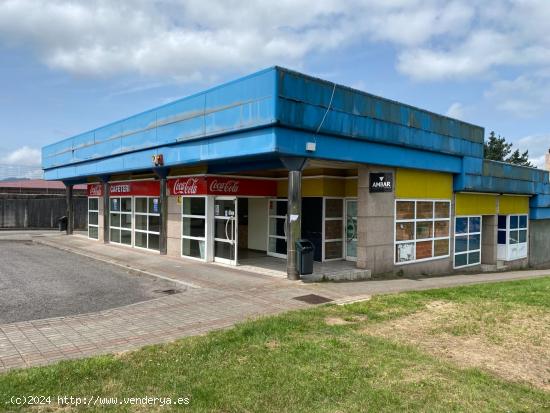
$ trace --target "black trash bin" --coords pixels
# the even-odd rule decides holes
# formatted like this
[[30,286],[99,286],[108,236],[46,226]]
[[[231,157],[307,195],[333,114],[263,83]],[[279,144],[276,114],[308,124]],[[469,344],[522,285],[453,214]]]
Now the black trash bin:
[[309,274],[313,274],[313,267],[314,251],[315,249],[313,244],[310,240],[302,239],[296,242],[297,258],[297,266],[298,270],[301,275]]
[[58,219],[58,225],[59,231],[66,231],[67,227],[68,220],[67,216],[63,216]]

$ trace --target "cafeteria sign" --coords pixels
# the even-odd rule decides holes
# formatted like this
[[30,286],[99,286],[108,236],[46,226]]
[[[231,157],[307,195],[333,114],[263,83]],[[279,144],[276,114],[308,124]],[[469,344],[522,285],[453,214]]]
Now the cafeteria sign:
[[373,193],[384,192],[393,192],[393,173],[369,173],[369,192]]

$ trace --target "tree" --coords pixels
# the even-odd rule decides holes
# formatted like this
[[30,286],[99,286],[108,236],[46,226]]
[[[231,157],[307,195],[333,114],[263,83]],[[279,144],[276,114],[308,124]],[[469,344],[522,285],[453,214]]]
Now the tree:
[[488,140],[484,144],[484,155],[485,159],[500,161],[522,166],[535,167],[529,161],[529,157],[528,150],[522,153],[517,149],[512,152],[513,144],[506,142],[506,138],[499,135],[497,137],[494,131],[491,131]]

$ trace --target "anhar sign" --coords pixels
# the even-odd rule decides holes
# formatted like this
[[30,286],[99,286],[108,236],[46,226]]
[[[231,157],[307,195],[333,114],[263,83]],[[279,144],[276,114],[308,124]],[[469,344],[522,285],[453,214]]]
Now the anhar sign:
[[190,177],[181,177],[168,180],[168,187],[170,195],[179,196],[206,195],[260,196],[277,196],[277,184],[275,180],[238,178],[211,176],[192,176]]
[[369,192],[373,193],[382,192],[393,192],[393,173],[369,173]]

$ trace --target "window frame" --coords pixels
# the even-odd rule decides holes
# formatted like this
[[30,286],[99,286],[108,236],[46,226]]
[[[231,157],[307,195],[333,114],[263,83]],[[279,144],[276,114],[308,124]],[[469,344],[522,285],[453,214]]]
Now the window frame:
[[[182,197],[182,201],[180,209],[181,224],[180,225],[181,234],[180,245],[180,254],[182,258],[195,260],[205,262],[208,260],[208,247],[207,237],[209,229],[208,219],[207,221],[208,209],[209,197],[205,195],[187,195]],[[183,232],[183,226],[184,218],[189,218],[204,219],[204,237],[199,237],[184,235]],[[183,240],[186,239],[195,240],[204,242],[204,258],[190,256],[183,253]],[[204,199],[204,215],[184,214],[183,209],[184,206],[183,201],[184,198],[200,198]]]
[[[133,247],[134,239],[133,231],[134,223],[133,212],[134,214],[134,205],[132,196],[110,196],[109,199],[109,243],[120,245],[127,247]],[[119,199],[120,205],[122,205],[122,199],[130,199],[130,202],[132,209],[130,212],[121,210],[117,211],[111,211],[112,203],[112,199]],[[122,215],[130,215],[131,224],[130,228],[122,227],[121,225],[117,226],[113,226],[112,223],[111,214],[115,214],[119,215],[120,223],[122,222]],[[119,234],[119,240],[123,239],[122,238],[122,231],[130,231],[130,244],[127,244],[120,241],[112,241],[111,230],[113,229],[118,230]]]
[[[451,235],[452,201],[449,199],[432,199],[410,198],[394,199],[394,208],[393,231],[394,235],[393,250],[393,257],[394,265],[404,265],[449,258],[451,246]],[[414,259],[409,261],[397,262],[397,246],[401,244],[407,244],[414,243]],[[397,219],[397,204],[400,202],[414,202],[414,218],[410,219]],[[413,222],[413,232],[414,238],[410,240],[399,241],[396,239],[397,235],[397,224],[402,223],[410,223]],[[425,242],[432,241],[432,257],[416,259],[416,246],[418,242]],[[432,236],[428,238],[416,239],[417,222],[432,222]],[[418,202],[432,202],[432,218],[429,219],[425,218],[416,219]],[[448,204],[448,218],[435,218],[435,206],[437,202]],[[448,222],[448,235],[445,237],[435,237],[435,222]],[[446,255],[434,256],[435,250],[435,241],[446,240],[449,242]]]
[[[88,234],[88,239],[94,240],[97,241],[99,240],[99,207],[100,197],[88,197],[88,210],[87,214]],[[97,224],[90,224],[90,213],[96,213],[97,215]],[[90,227],[94,227],[97,228],[97,238],[90,237]],[[90,209],[90,200],[91,200],[93,199],[97,200],[97,209],[95,210]]]
[[[141,195],[137,196],[132,196],[133,200],[132,205],[133,211],[132,211],[134,218],[132,221],[133,225],[133,247],[139,249],[154,252],[160,253],[160,227],[159,232],[151,231],[149,229],[150,222],[149,217],[152,216],[158,216],[160,225],[162,225],[160,214],[160,210],[161,208],[160,203],[161,201],[159,196]],[[135,232],[146,234],[147,243],[147,247],[137,246],[135,244]],[[136,200],[139,198],[146,198],[147,212],[136,212]],[[135,223],[138,220],[134,217],[139,216],[146,216],[147,226],[146,230],[137,229]],[[149,235],[159,235],[159,249],[155,249],[149,248]],[[159,205],[159,213],[153,213],[149,212],[150,199],[154,199],[158,199]]]
[[[527,258],[529,253],[529,215],[524,213],[521,214],[515,213],[511,214],[497,214],[497,251],[500,250],[499,245],[505,245],[505,257],[503,257],[497,253],[497,259],[507,261],[513,261]],[[519,236],[519,231],[526,231],[526,238],[525,242],[514,244],[510,244],[510,232],[517,231]],[[520,256],[514,257],[511,256],[511,245],[525,245],[525,254]],[[506,229],[502,229],[498,228],[498,216],[506,216]],[[518,228],[511,229],[510,225],[511,217],[518,217]],[[498,241],[498,236],[500,232],[505,232],[506,240],[505,244],[499,244]],[[526,221],[525,227],[519,227],[520,217],[525,217]]]
[[[455,216],[454,223],[455,224],[453,232],[453,269],[459,269],[473,266],[481,264],[482,235],[483,215],[461,215],[459,216]],[[456,255],[467,255],[467,262],[469,259],[469,253],[479,252],[479,262],[464,265],[458,266],[456,264]],[[457,235],[458,237],[467,236],[467,250],[463,252],[456,252],[456,239]],[[456,231],[456,225],[457,219],[461,218],[466,218],[468,222],[467,228],[467,232],[458,234]],[[473,250],[469,250],[469,237],[472,235],[479,235],[480,241],[479,245],[479,249]],[[470,218],[480,218],[480,223],[479,232],[470,232]]]

